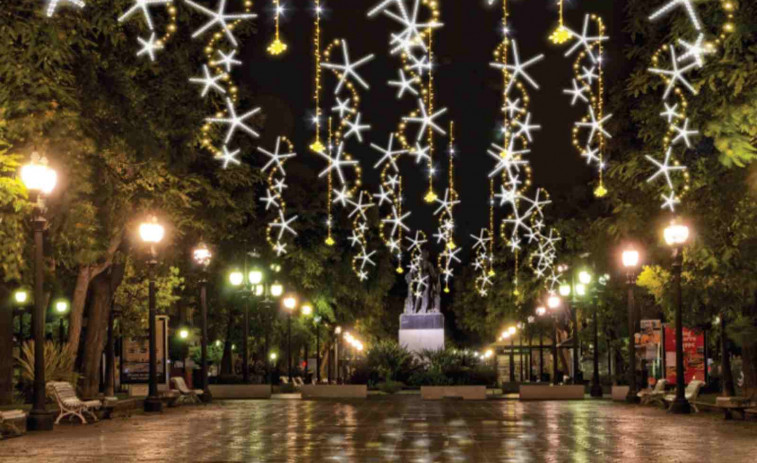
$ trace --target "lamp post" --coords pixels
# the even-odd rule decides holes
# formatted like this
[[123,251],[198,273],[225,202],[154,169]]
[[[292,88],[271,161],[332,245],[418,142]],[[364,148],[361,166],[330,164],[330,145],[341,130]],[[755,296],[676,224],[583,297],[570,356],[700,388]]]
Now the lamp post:
[[233,271],[229,276],[229,280],[232,286],[239,288],[243,299],[243,309],[244,313],[243,318],[243,339],[242,366],[243,382],[247,385],[250,381],[249,356],[250,309],[248,299],[254,297],[262,295],[266,290],[262,285],[264,276],[262,271],[255,266],[250,270],[248,270],[247,263],[247,256],[256,259],[260,256],[255,250],[245,255],[244,271]]
[[33,394],[33,405],[28,417],[27,426],[29,430],[53,430],[53,415],[47,412],[45,405],[45,357],[44,353],[45,329],[44,277],[44,232],[47,222],[44,216],[45,209],[44,200],[45,196],[52,192],[57,182],[57,172],[49,167],[46,158],[39,156],[35,151],[31,158],[31,162],[23,167],[20,174],[21,178],[29,193],[30,198],[34,204],[34,211],[33,216],[35,285],[34,290],[34,309],[32,313],[32,329],[35,348]]
[[288,374],[289,382],[291,383],[293,378],[292,365],[291,338],[291,326],[292,312],[296,309],[297,303],[297,299],[293,296],[289,296],[283,299],[283,305],[287,313],[287,345],[288,367]]
[[[542,381],[544,377],[544,357],[543,353],[544,345],[544,337],[543,328],[544,327],[540,326],[539,333],[539,377],[538,382]],[[535,312],[538,317],[543,317],[547,312],[545,307],[541,306],[536,308]]]
[[557,331],[557,317],[555,311],[561,304],[561,298],[555,294],[548,296],[547,305],[552,312],[553,322],[554,322],[553,339],[553,365],[552,384],[557,385],[558,367],[558,355],[557,338],[558,340]]
[[69,306],[68,302],[64,300],[60,300],[55,303],[55,310],[58,315],[59,319],[59,344],[62,346],[64,343],[65,332],[64,321],[65,316],[68,312]]
[[509,365],[510,381],[515,383],[515,372],[514,341],[514,337],[517,331],[516,326],[509,326],[507,332],[507,336],[505,337],[510,339],[510,348]]
[[[590,392],[591,397],[603,398],[603,390],[600,382],[599,367],[599,354],[598,307],[598,302],[596,296],[593,300],[593,346],[593,370],[591,387]],[[602,288],[606,286],[610,276],[606,274],[598,278],[599,287]]]
[[157,265],[157,258],[156,245],[162,241],[165,232],[164,227],[160,224],[154,215],[150,220],[141,224],[139,228],[139,234],[143,242],[149,246],[148,275],[149,280],[148,287],[149,293],[148,297],[149,305],[149,379],[148,396],[144,402],[144,410],[147,412],[160,412],[162,409],[162,402],[158,396],[157,383],[157,370],[156,305],[155,268]]
[[340,336],[342,330],[341,326],[336,326],[334,329],[334,333],[335,337],[334,342],[334,360],[335,380],[338,385],[340,379],[339,366],[339,355],[338,348]]
[[[277,281],[274,281],[267,289],[263,303],[266,315],[265,322],[265,349],[267,353],[269,349],[269,333],[273,315],[272,312],[272,301],[269,297],[269,295],[277,299],[281,297],[284,291],[283,285]],[[272,377],[270,374],[270,365],[268,365],[266,373],[269,378],[269,383],[272,383]]]
[[201,384],[203,392],[202,398],[203,402],[209,403],[212,399],[212,395],[209,388],[208,375],[207,346],[208,341],[207,324],[207,270],[212,258],[212,253],[204,243],[200,243],[193,251],[193,258],[196,264],[199,265],[201,271],[200,284],[200,299],[201,321]]
[[636,371],[635,334],[636,319],[635,314],[634,293],[636,282],[636,270],[639,264],[639,252],[634,249],[628,249],[623,251],[622,256],[622,263],[627,272],[627,296],[628,318],[629,340],[629,374],[628,372],[629,390],[625,401],[629,403],[638,403],[639,401],[637,388]]
[[673,223],[664,230],[664,237],[665,241],[673,250],[673,264],[672,269],[674,281],[674,296],[676,335],[676,396],[669,410],[673,414],[687,414],[691,412],[691,407],[685,396],[685,386],[683,352],[682,296],[681,291],[681,278],[683,259],[682,249],[688,240],[689,236],[689,228],[685,225]]
[[14,312],[18,313],[19,323],[19,329],[16,340],[19,346],[21,346],[23,342],[23,336],[24,332],[23,328],[24,324],[24,315],[27,310],[26,304],[27,304],[29,295],[27,291],[23,289],[19,289],[14,292],[14,300],[18,308]]
[[320,374],[320,323],[322,319],[320,315],[316,313],[313,318],[316,334],[316,384],[320,384],[321,379]]

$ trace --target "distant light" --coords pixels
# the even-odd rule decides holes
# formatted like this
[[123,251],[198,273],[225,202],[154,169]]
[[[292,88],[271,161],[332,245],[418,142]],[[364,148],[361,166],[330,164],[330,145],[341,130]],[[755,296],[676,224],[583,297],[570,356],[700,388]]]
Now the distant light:
[[186,339],[189,337],[189,333],[188,329],[184,328],[182,328],[179,332],[179,337],[182,339]]
[[269,357],[271,361],[275,361],[277,358],[277,354],[274,352],[272,352],[269,356]]
[[561,284],[559,288],[559,294],[564,297],[570,296],[571,292],[571,286],[568,284]]
[[538,316],[542,316],[546,314],[546,308],[542,306],[538,307],[537,307],[535,311],[537,315]]
[[15,297],[15,301],[20,304],[26,303],[28,299],[28,293],[24,290],[19,290],[15,292],[14,297]]
[[583,284],[577,284],[575,288],[576,294],[579,296],[585,296],[586,294],[586,286]]
[[306,316],[310,316],[312,314],[313,310],[312,306],[308,304],[306,304],[302,306],[302,314]]
[[229,279],[230,283],[234,286],[239,286],[243,283],[244,277],[244,275],[239,271],[234,271],[229,275]]
[[664,229],[664,238],[666,242],[669,246],[680,246],[686,243],[689,237],[690,230],[686,225],[680,224],[672,224]]
[[139,228],[139,233],[142,240],[147,243],[159,243],[163,239],[165,231],[163,226],[159,223],[157,217],[152,216],[150,220],[141,224]]
[[250,271],[248,276],[250,284],[255,285],[256,285],[260,284],[263,280],[263,272],[258,269],[254,269]]
[[517,328],[515,326],[511,326],[508,328],[508,332],[512,335],[515,335],[517,331]]
[[67,301],[57,301],[55,305],[56,311],[61,314],[63,314],[67,312],[69,307],[69,305]]
[[52,192],[57,182],[57,174],[55,170],[50,168],[45,157],[40,157],[36,152],[32,154],[32,158],[30,163],[22,167],[20,175],[22,181],[28,190],[39,193],[48,194]]
[[196,263],[203,266],[209,266],[212,256],[211,252],[208,248],[205,243],[200,243],[197,247],[193,252],[193,257]]
[[625,250],[622,254],[622,263],[624,267],[629,268],[633,268],[637,267],[640,259],[640,256],[638,251],[631,249]]
[[547,301],[547,304],[550,309],[555,309],[560,306],[561,302],[561,300],[559,296],[555,295],[550,295]]
[[579,272],[578,278],[580,283],[586,285],[590,284],[592,280],[592,276],[589,272],[584,270],[584,271]]
[[280,283],[276,282],[271,286],[271,295],[274,297],[280,297],[283,293],[284,288],[283,287]]
[[290,311],[294,310],[297,304],[297,299],[293,296],[288,296],[283,300],[283,304],[286,309]]

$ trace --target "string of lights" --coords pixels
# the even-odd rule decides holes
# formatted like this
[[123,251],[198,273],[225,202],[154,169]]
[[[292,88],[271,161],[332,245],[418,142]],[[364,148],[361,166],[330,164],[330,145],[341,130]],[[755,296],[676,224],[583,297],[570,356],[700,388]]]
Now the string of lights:
[[[267,163],[261,168],[262,172],[267,173],[267,182],[266,195],[259,199],[265,204],[266,211],[273,209],[275,213],[275,219],[269,223],[266,229],[266,240],[278,257],[287,253],[288,244],[285,239],[289,234],[293,237],[298,234],[290,225],[299,217],[295,216],[287,218],[286,203],[283,196],[283,191],[287,189],[285,163],[295,157],[294,147],[290,140],[285,137],[281,136],[277,138],[274,150],[270,151],[259,146],[257,150],[268,158]],[[280,152],[283,144],[285,146],[284,153]]]
[[267,51],[270,55],[275,56],[283,54],[289,46],[280,39],[280,18],[284,13],[284,8],[280,4],[280,0],[273,0],[274,12],[275,33],[274,40],[268,45]]

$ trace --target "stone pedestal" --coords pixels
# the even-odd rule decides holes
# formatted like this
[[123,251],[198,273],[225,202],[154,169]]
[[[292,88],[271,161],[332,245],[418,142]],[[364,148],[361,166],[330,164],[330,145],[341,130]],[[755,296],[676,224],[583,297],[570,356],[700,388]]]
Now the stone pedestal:
[[443,350],[445,345],[444,334],[444,318],[443,314],[436,312],[437,313],[415,314],[401,314],[400,319],[399,343],[413,353],[418,353],[424,350]]

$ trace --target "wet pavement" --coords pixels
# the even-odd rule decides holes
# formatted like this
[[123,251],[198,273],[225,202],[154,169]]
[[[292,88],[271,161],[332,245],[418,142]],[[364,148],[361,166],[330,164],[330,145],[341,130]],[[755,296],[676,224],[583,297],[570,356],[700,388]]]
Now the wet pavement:
[[408,462],[465,461],[469,462],[522,461],[551,462],[585,461],[754,462],[757,457],[757,422],[725,422],[719,414],[672,416],[659,409],[598,401],[552,402],[521,402],[508,400],[423,402],[418,396],[374,397],[361,401],[312,401],[286,400],[217,402],[210,405],[178,407],[157,415],[138,414],[127,418],[116,418],[91,425],[62,425],[47,433],[32,433],[20,438],[0,442],[0,461],[24,462],[87,461],[189,461],[300,462],[319,461],[370,462],[395,461]]

